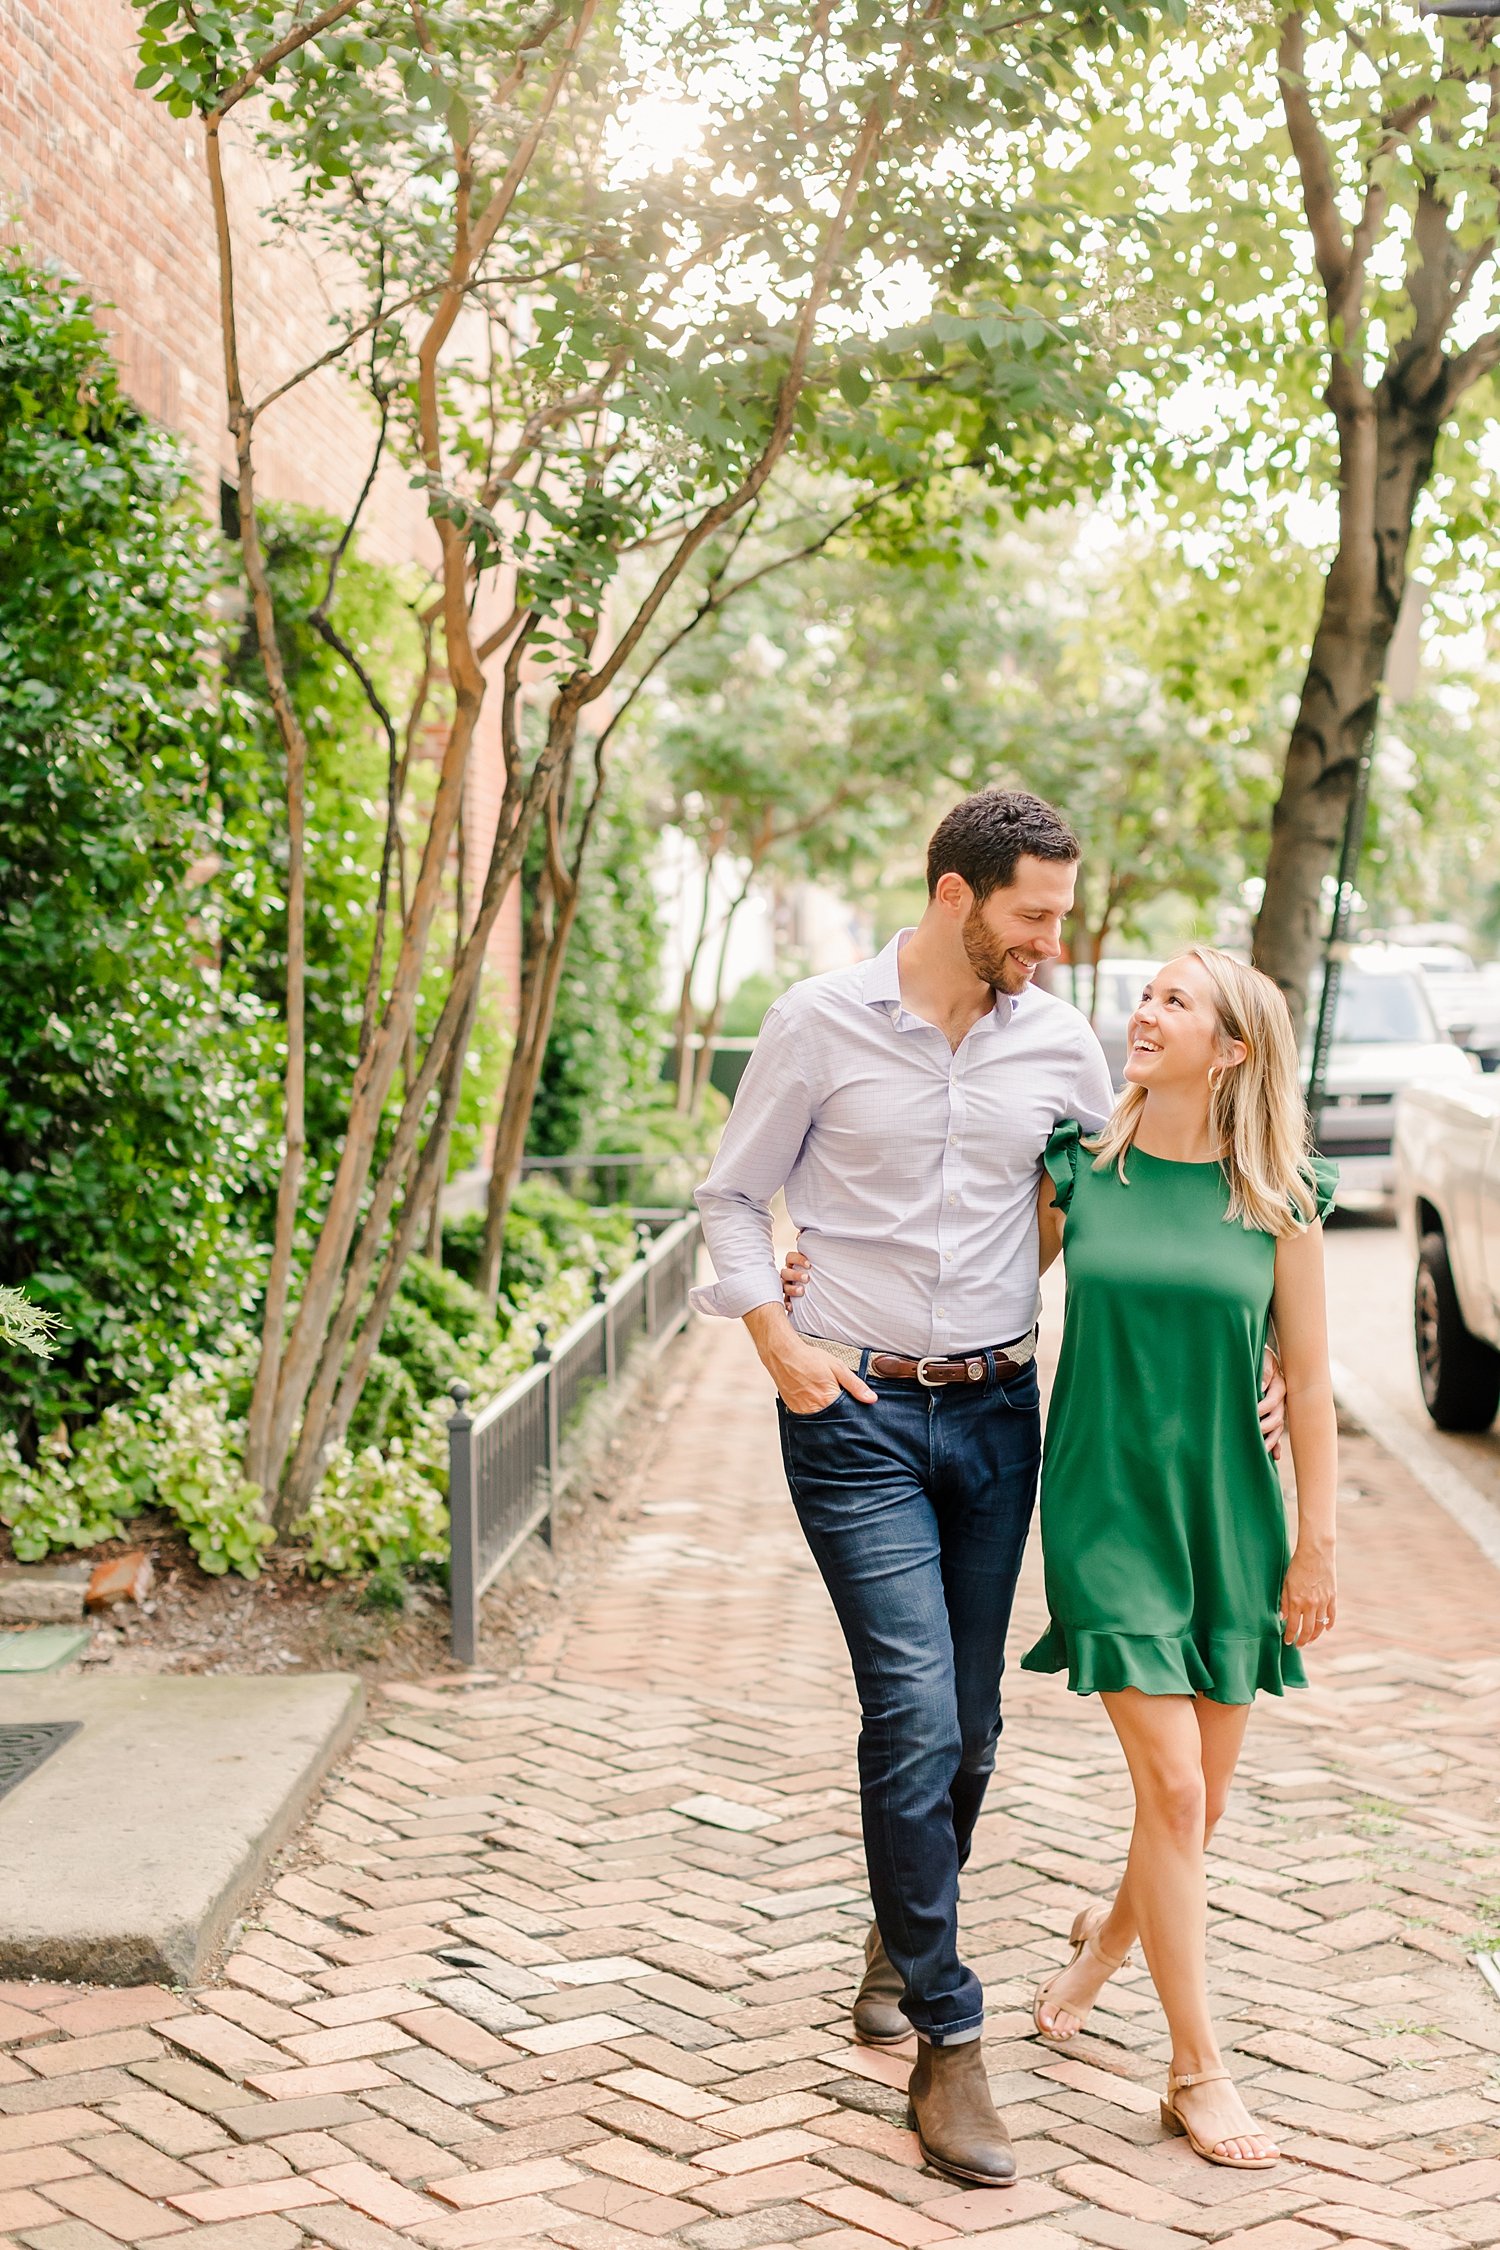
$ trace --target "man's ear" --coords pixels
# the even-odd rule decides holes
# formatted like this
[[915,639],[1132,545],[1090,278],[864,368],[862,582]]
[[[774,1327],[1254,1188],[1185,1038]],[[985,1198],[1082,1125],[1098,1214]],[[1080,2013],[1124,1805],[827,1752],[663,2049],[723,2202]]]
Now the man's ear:
[[939,877],[933,895],[935,902],[941,905],[945,912],[960,919],[967,919],[975,901],[971,887],[964,878],[955,872],[950,871]]

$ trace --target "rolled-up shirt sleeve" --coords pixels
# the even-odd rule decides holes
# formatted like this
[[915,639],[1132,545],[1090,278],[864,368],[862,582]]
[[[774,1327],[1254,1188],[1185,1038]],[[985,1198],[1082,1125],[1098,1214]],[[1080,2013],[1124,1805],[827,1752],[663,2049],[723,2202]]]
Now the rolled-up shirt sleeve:
[[795,1050],[795,1037],[782,1000],[769,1011],[743,1077],[708,1178],[695,1193],[717,1281],[691,1291],[691,1305],[700,1313],[738,1319],[760,1305],[783,1301],[774,1248],[770,1202],[788,1180],[812,1124],[812,1101]]

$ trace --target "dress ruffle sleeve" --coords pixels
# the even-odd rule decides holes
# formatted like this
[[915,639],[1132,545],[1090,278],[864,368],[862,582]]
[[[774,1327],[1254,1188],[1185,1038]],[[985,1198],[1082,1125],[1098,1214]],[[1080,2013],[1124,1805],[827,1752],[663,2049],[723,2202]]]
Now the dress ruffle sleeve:
[[1334,1204],[1340,1176],[1338,1164],[1320,1155],[1313,1155],[1308,1162],[1316,1197],[1316,1216],[1319,1221],[1326,1219]]
[[1057,1207],[1066,1213],[1072,1197],[1080,1161],[1080,1144],[1082,1128],[1078,1120],[1068,1119],[1059,1123],[1052,1132],[1043,1153],[1043,1163],[1052,1181]]

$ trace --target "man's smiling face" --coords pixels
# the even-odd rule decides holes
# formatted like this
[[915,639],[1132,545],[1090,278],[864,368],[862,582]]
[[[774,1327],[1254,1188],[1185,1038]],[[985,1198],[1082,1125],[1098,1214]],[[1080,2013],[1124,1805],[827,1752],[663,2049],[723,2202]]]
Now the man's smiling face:
[[964,949],[976,974],[997,991],[1012,997],[1024,990],[1041,964],[1061,956],[1063,923],[1073,904],[1077,872],[1076,863],[1024,856],[1017,862],[1013,882],[991,893],[982,905],[972,904],[962,928]]

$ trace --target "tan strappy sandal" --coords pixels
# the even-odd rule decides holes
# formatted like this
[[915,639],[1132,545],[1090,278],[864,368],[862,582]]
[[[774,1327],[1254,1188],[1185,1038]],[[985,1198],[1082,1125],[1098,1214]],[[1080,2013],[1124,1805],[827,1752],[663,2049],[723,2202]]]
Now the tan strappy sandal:
[[[1070,1934],[1072,1949],[1068,1962],[1036,1990],[1032,2011],[1034,2024],[1039,2037],[1056,2044],[1067,2044],[1077,2032],[1060,2033],[1045,2026],[1041,2019],[1041,2010],[1054,1986],[1086,1951],[1112,1974],[1128,1963],[1131,1957],[1130,1950],[1118,1958],[1107,1954],[1097,1942],[1097,1933],[1107,1919],[1110,1908],[1098,1904],[1082,1908],[1075,1918]],[[1077,2029],[1081,2031],[1092,2009],[1092,2005],[1080,2015]]]
[[[1181,2090],[1217,2081],[1230,2081],[1233,2074],[1225,2067],[1202,2072],[1177,2074],[1169,2071],[1166,2096],[1160,2103],[1161,2124],[1166,2131],[1187,2138],[1195,2153],[1210,2163],[1234,2170],[1264,2170],[1274,2168],[1281,2160],[1279,2153],[1257,2157],[1236,2157],[1221,2152],[1224,2141],[1251,2137],[1244,2133],[1228,2133],[1212,2144],[1204,2143],[1175,2105],[1173,2097]],[[1260,2128],[1252,2126],[1251,2132],[1260,2138]]]

